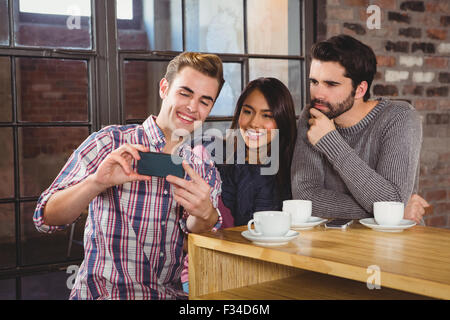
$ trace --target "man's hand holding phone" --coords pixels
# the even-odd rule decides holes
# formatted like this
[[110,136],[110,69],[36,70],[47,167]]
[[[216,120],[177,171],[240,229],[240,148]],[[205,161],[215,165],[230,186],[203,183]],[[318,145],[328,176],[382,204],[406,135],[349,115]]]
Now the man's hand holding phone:
[[218,214],[210,199],[210,192],[211,188],[207,182],[198,174],[189,165],[186,161],[183,161],[182,166],[191,179],[190,181],[172,175],[168,175],[166,179],[174,188],[174,200],[184,207],[189,214],[187,221],[187,227],[190,232],[200,232],[209,231],[216,223],[218,219]]
[[45,224],[52,225],[61,225],[70,224],[78,218],[80,214],[96,196],[113,186],[122,184],[133,181],[144,181],[151,180],[151,177],[138,174],[132,168],[132,164],[133,160],[139,160],[140,158],[138,151],[147,152],[149,149],[141,145],[136,145],[124,144],[112,152],[102,160],[95,173],[89,176],[81,182],[67,188],[59,191],[52,195],[45,206],[44,217]]
[[111,152],[101,163],[93,176],[94,180],[101,190],[103,191],[110,187],[133,181],[146,181],[151,180],[151,177],[139,174],[132,169],[132,161],[135,160],[137,161],[141,159],[139,152],[149,152],[148,148],[141,145],[133,144],[124,144],[117,149]]
[[[218,219],[218,214],[210,199],[210,192],[211,188],[207,182],[198,174],[190,166],[186,161],[182,161],[182,167],[178,164],[174,164],[169,154],[151,152],[145,147],[141,145],[131,145],[125,144],[113,152],[105,158],[95,174],[97,183],[104,189],[112,186],[134,181],[148,181],[153,176],[165,177],[169,183],[171,183],[174,189],[174,200],[186,209],[189,214],[187,221],[187,227],[190,232],[201,232],[210,230],[216,223]],[[138,161],[137,168],[137,172],[133,171],[132,166],[132,160]],[[183,179],[185,171],[191,179],[190,181]]]

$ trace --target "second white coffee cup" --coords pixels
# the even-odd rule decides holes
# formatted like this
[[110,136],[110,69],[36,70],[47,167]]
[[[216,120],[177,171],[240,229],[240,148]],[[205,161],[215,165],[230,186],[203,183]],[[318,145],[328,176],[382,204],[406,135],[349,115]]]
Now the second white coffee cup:
[[[248,229],[251,234],[259,236],[272,237],[280,237],[284,236],[289,232],[291,224],[291,219],[289,214],[285,212],[279,211],[260,211],[253,214],[254,218],[248,222]],[[256,229],[250,228],[253,223]]]
[[404,204],[401,202],[397,202],[387,201],[385,202],[375,202],[373,205],[374,213],[374,217],[377,224],[382,225],[398,225],[403,218],[404,214]]
[[291,216],[291,225],[298,225],[307,222],[311,216],[312,212],[312,202],[309,200],[284,200],[283,203],[283,209],[282,207],[283,212],[288,212]]

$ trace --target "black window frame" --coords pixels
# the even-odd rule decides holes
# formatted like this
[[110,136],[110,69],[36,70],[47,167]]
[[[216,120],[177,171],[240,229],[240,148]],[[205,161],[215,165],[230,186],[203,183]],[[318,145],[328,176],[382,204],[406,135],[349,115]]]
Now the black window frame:
[[[300,103],[303,108],[309,100],[309,94],[307,76],[309,72],[309,49],[315,41],[316,28],[315,13],[317,9],[316,1],[303,0],[299,0],[300,6],[300,55],[284,55],[262,54],[254,54],[248,53],[247,8],[247,0],[242,0],[244,19],[244,53],[240,54],[234,54],[215,52],[210,52],[218,55],[224,63],[231,62],[240,63],[243,69],[241,82],[242,86],[241,91],[249,81],[249,60],[254,58],[265,59],[295,60],[300,61],[302,78],[300,86],[303,99]],[[125,97],[123,78],[123,63],[127,60],[150,61],[160,59],[170,60],[182,51],[163,51],[153,50],[149,51],[141,50],[128,50],[118,49],[119,71],[119,85],[118,92],[120,93],[119,100],[120,117],[119,122],[124,124],[139,123],[146,119],[125,119],[125,106],[124,95]],[[182,6],[182,22],[183,28],[182,33],[183,51],[186,51],[185,28],[186,30],[185,15],[186,0],[181,0]],[[228,121],[232,121],[232,116],[209,116],[205,122]],[[312,31],[314,32],[306,32],[306,30]]]

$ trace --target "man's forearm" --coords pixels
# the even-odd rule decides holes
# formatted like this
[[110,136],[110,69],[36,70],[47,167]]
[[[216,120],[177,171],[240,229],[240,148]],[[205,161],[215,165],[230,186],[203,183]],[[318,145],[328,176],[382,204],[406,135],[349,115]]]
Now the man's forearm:
[[299,123],[299,130],[291,168],[292,195],[294,199],[303,199],[312,201],[313,215],[325,218],[346,218],[359,219],[371,216],[351,195],[344,193],[344,187],[339,185],[332,189],[325,188],[325,180],[331,178],[326,176],[327,169],[326,168],[328,162],[320,151],[313,147],[306,141],[306,133],[307,127],[303,118]]
[[326,218],[338,218],[359,219],[366,218],[371,216],[352,196],[344,193],[333,190],[324,189],[323,186],[312,186],[304,181],[302,182],[294,181],[292,191],[293,199],[307,199],[312,201],[312,211],[314,216]]
[[95,182],[93,176],[90,176],[78,184],[57,192],[51,196],[44,208],[44,223],[50,226],[54,226],[70,224],[78,218],[82,212],[96,196],[103,191]]
[[[372,168],[363,160],[359,156],[344,140],[337,131],[331,133],[322,139],[317,146],[326,157],[346,185],[353,198],[367,211],[371,212],[373,203],[377,201],[394,201],[405,202],[409,199],[413,186],[413,182],[407,182],[415,176],[417,161],[411,161],[411,153],[415,153],[414,148],[403,147],[400,142],[393,146],[387,147],[379,151],[379,157],[376,168]],[[403,139],[405,145],[412,145],[414,141],[410,141]],[[392,157],[395,161],[391,160]]]

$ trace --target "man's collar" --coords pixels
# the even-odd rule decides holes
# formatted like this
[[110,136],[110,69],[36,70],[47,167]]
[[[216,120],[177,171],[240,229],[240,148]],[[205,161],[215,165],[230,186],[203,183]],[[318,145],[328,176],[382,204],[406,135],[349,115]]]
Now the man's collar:
[[151,115],[144,121],[143,126],[145,132],[151,144],[155,145],[158,149],[161,149],[165,147],[166,141],[165,137],[162,131],[158,126],[156,123],[156,117],[152,115]]

